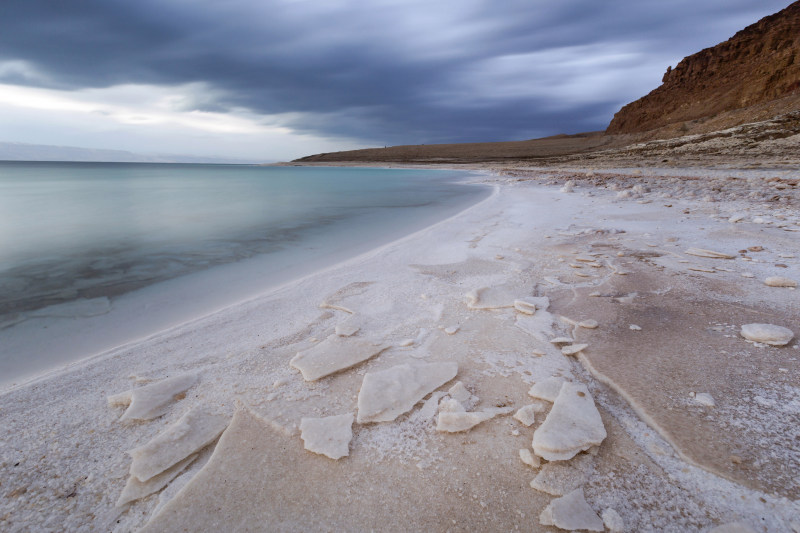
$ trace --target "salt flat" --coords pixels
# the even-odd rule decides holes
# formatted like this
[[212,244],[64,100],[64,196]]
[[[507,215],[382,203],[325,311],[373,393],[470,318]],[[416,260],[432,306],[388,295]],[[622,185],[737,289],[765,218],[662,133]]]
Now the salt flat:
[[[770,276],[800,281],[800,214],[795,183],[779,189],[766,176],[743,173],[737,178],[687,168],[681,177],[519,169],[479,179],[496,187],[494,195],[458,215],[398,241],[239,304],[1,394],[0,421],[5,430],[0,445],[0,527],[5,530],[210,530],[555,531],[553,524],[572,528],[571,509],[586,527],[646,531],[703,531],[738,520],[756,531],[799,531],[800,411],[800,298],[791,284],[767,285]],[[382,352],[334,366],[340,370],[310,382],[289,362],[301,352],[324,358],[325,350],[308,351],[324,342],[380,345]],[[160,418],[122,421],[128,391],[187,373],[198,377],[166,405],[158,398]],[[796,337],[781,347],[744,339],[741,326],[762,322],[790,329]],[[164,489],[116,508],[126,482],[142,487],[140,477],[171,479]],[[443,424],[461,431],[436,431],[439,414],[473,413],[478,425]],[[327,441],[323,423],[303,442],[300,420],[339,417]],[[359,401],[362,383],[373,383],[376,375],[386,392],[384,406],[373,389]],[[191,460],[156,452],[172,438]],[[347,431],[352,416],[380,407],[393,417],[364,417]],[[536,402],[532,425],[523,424],[513,413]],[[147,450],[148,472],[130,466],[137,450]],[[224,426],[221,437],[205,446],[206,438]],[[740,185],[763,196],[737,195]],[[535,457],[538,443],[546,442],[544,457]],[[721,253],[697,256],[692,248]]]

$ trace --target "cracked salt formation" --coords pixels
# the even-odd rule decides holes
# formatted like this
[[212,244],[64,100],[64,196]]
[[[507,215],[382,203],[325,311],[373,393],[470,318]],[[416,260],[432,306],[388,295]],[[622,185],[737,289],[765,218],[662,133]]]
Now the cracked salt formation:
[[510,413],[513,409],[511,408],[492,408],[481,411],[471,412],[441,411],[441,407],[437,423],[437,430],[443,432],[448,432],[453,433],[466,431],[485,421],[489,420],[497,416]]
[[411,409],[428,394],[454,378],[458,371],[458,364],[454,362],[440,362],[442,363],[402,364],[379,372],[367,373],[364,377],[358,397],[358,423],[391,421]]
[[603,532],[604,528],[603,522],[585,500],[583,489],[579,488],[562,497],[553,500],[540,514],[539,520],[541,525],[550,525],[567,530],[585,530]]
[[168,469],[144,482],[132,475],[128,479],[126,484],[116,504],[118,508],[128,503],[140,499],[159,491],[165,487],[199,456],[197,454],[193,454]]
[[601,417],[587,388],[583,384],[564,382],[553,406],[544,422],[533,434],[533,452],[549,461],[569,460],[580,452],[602,443],[607,435]]
[[544,380],[536,383],[529,389],[528,393],[531,397],[548,401],[549,402],[554,402],[560,392],[565,380],[562,378],[552,376]]
[[788,344],[795,335],[790,329],[780,326],[768,324],[753,323],[742,325],[740,333],[743,338],[753,341],[776,346],[782,346]]
[[690,248],[685,251],[686,255],[691,255],[701,257],[720,259],[735,259],[735,256],[721,252],[711,250],[696,248]]
[[568,462],[554,462],[548,463],[541,467],[539,474],[530,483],[531,488],[555,496],[562,496],[584,485],[594,468],[594,458],[586,454],[580,454]]
[[300,423],[301,437],[304,442],[305,449],[315,453],[324,455],[332,459],[336,460],[349,455],[349,444],[352,439],[352,425],[354,418],[352,412],[348,414],[318,418],[302,418]]
[[108,406],[121,406],[128,405],[127,409],[120,418],[121,421],[132,420],[147,420],[159,417],[167,412],[170,403],[176,400],[176,396],[186,391],[197,382],[199,376],[195,373],[187,373],[134,389],[108,397]]
[[381,353],[385,347],[358,338],[342,337],[334,334],[318,344],[307,350],[298,353],[290,362],[291,366],[300,370],[306,381],[314,381],[363,362]]
[[130,473],[141,481],[146,481],[166,470],[190,455],[200,450],[215,440],[226,428],[229,420],[228,416],[216,413],[203,406],[195,406],[177,421],[146,444],[127,452],[133,459],[130,469]]

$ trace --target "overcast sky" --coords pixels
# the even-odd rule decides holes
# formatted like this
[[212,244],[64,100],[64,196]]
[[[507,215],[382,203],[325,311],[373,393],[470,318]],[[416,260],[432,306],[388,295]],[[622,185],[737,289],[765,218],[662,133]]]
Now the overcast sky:
[[555,134],[604,129],[618,108],[657,87],[665,70],[685,56],[729,38],[740,29],[790,4],[786,0],[133,0],[1,0],[0,5],[0,141],[264,160],[286,160],[317,152],[398,144],[519,140]]

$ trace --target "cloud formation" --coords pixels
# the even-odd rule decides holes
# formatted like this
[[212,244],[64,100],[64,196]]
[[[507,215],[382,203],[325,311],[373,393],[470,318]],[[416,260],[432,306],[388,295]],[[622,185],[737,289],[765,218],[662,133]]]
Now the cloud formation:
[[656,87],[666,67],[694,52],[730,37],[735,31],[789,4],[787,0],[665,0],[661,2],[576,0],[508,0],[500,3],[489,0],[375,0],[368,2],[353,0],[229,0],[223,3],[209,0],[84,0],[76,3],[57,0],[5,0],[0,7],[0,80],[1,84],[61,91],[107,90],[119,86],[192,87],[169,103],[171,112],[251,115],[301,134],[361,141],[371,145],[524,139],[549,134],[603,129],[619,107]]

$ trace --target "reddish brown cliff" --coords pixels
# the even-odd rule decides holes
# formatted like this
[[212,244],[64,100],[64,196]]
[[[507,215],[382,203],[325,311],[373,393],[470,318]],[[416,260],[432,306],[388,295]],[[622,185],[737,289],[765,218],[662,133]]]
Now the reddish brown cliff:
[[[673,69],[668,69],[663,78],[663,84],[646,96],[625,106],[615,115],[606,132],[610,134],[643,132],[671,124],[715,116],[720,113],[757,105],[800,93],[800,0],[777,13],[767,17],[737,33],[729,40],[685,58]],[[796,107],[797,98],[783,100]],[[739,122],[724,125],[728,127],[737,126]],[[776,113],[794,111],[785,108]]]

